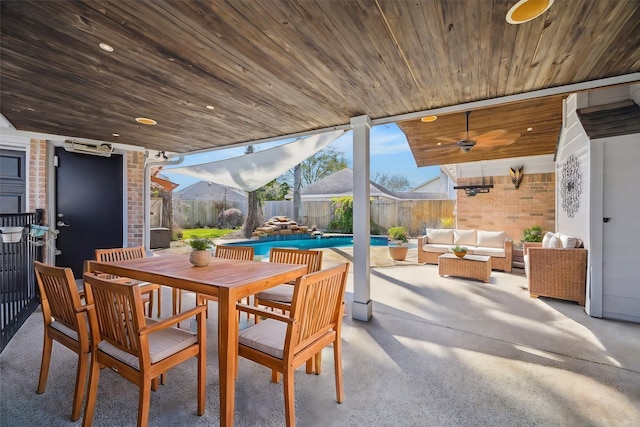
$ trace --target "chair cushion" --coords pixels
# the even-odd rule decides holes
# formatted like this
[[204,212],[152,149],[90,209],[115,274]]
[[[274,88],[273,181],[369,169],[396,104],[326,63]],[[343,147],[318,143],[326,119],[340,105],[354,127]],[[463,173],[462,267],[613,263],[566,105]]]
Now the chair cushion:
[[479,255],[490,256],[496,258],[505,258],[506,254],[504,248],[478,247],[476,247],[473,252],[474,255]]
[[438,253],[446,253],[450,252],[451,245],[449,244],[426,244],[424,245],[423,246],[423,251],[427,252]]
[[[156,363],[197,343],[197,337],[194,333],[173,327],[150,333],[148,337],[150,357],[151,363]],[[139,358],[119,349],[106,341],[102,341],[98,344],[98,348],[102,351],[138,370],[140,369]],[[146,319],[147,324],[156,323],[151,319]]]
[[427,229],[427,243],[446,244],[453,244],[453,240],[454,236],[453,229]]
[[283,358],[284,345],[287,327],[286,323],[271,319],[267,319],[239,332],[239,343],[243,345],[257,350],[275,357],[281,359]]
[[54,329],[55,329],[72,339],[76,341],[78,341],[78,335],[76,331],[68,327],[60,322],[54,319],[50,326]]
[[507,237],[507,233],[503,231],[493,231],[477,230],[477,247],[500,248],[504,248],[506,239]]
[[454,229],[454,244],[463,246],[468,245],[475,246],[477,241],[477,234],[475,229],[469,230],[460,230]]
[[289,303],[291,303],[294,291],[294,286],[287,284],[283,284],[266,290],[258,293],[258,297],[259,299],[275,301]]

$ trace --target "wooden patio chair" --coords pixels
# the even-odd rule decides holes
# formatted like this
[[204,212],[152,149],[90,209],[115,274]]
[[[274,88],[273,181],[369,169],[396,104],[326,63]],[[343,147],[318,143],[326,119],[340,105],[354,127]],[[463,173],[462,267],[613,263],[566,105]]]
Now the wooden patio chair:
[[[254,260],[254,246],[218,245],[217,245],[215,249],[214,257],[227,259],[240,260]],[[181,311],[181,303],[182,293],[180,289],[173,288],[173,293],[174,303],[177,299],[177,308],[175,303],[174,305],[174,312]],[[208,300],[217,301],[217,297],[208,296],[197,294],[196,296],[196,300],[203,299]],[[208,316],[208,307],[207,309],[207,318]]]
[[51,358],[53,340],[57,341],[66,347],[78,354],[77,369],[72,409],[71,420],[75,421],[79,419],[83,399],[90,352],[90,339],[86,313],[88,307],[82,304],[80,295],[71,269],[46,265],[34,260],[34,268],[39,290],[44,322],[44,342],[37,394],[41,394],[45,391]]
[[[139,387],[138,426],[146,426],[148,422],[151,390],[157,389],[158,377],[177,365],[193,357],[198,359],[197,365],[198,415],[203,415],[205,406],[206,368],[206,330],[203,315],[205,306],[199,306],[173,317],[156,321],[145,317],[141,295],[141,286],[134,283],[125,283],[107,280],[86,272],[84,276],[87,302],[95,309],[88,311],[92,338],[92,366],[89,379],[89,389],[83,422],[83,426],[91,426],[96,403],[98,384],[101,366],[108,367]],[[174,327],[178,322],[183,321],[194,315],[198,324],[196,333]]]
[[[136,246],[138,247],[103,249],[95,249],[96,260],[102,262],[113,262],[126,260],[143,258],[146,256],[146,252],[143,246]],[[161,293],[161,286],[157,284],[147,283],[140,283],[144,302],[148,304],[148,317],[152,317],[154,304],[154,293],[157,294],[158,309],[157,310],[159,318],[161,315],[161,308],[162,304]]]
[[[322,261],[323,251],[309,250],[302,250],[282,248],[272,248],[270,251],[269,262],[307,265],[307,274],[322,270]],[[261,305],[269,307],[273,309],[280,309],[283,314],[290,309],[290,307],[294,291],[294,281],[289,283],[280,285],[259,293],[255,296],[254,303],[255,306]]]
[[333,345],[335,367],[336,399],[341,404],[344,398],[341,351],[341,328],[344,309],[344,298],[349,265],[346,263],[332,268],[305,275],[298,279],[294,288],[294,295],[288,316],[258,307],[242,304],[237,304],[238,309],[266,319],[239,332],[238,355],[284,374],[284,393],[286,426],[295,426],[294,386],[294,370],[304,363],[315,357],[317,368],[320,364],[320,356],[323,348]]

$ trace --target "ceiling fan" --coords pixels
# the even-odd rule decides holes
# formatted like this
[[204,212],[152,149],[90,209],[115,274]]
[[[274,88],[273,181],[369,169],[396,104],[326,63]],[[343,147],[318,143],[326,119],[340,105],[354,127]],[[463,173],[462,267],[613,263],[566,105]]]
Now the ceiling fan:
[[520,136],[520,134],[514,133],[501,129],[494,130],[481,134],[469,131],[469,118],[471,111],[465,112],[466,118],[466,132],[461,134],[460,139],[456,140],[451,138],[441,137],[435,138],[439,141],[437,147],[429,148],[428,149],[459,148],[464,152],[470,152],[474,147],[481,148],[488,148],[513,144]]

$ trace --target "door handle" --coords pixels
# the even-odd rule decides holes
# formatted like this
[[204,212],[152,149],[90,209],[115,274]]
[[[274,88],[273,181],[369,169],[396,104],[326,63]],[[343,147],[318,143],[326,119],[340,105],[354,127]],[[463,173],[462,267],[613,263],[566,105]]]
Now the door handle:
[[60,219],[57,223],[57,227],[67,227],[70,225],[66,223],[65,223],[61,220]]

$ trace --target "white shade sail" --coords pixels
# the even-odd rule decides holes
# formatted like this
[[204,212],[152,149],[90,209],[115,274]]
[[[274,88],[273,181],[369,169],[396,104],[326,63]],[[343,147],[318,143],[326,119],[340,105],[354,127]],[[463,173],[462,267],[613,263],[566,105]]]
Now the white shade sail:
[[321,150],[345,133],[342,129],[325,133],[314,135],[268,149],[233,158],[200,164],[180,167],[166,170],[170,172],[195,177],[201,180],[213,182],[222,185],[247,191],[253,191],[265,185],[314,154]]

